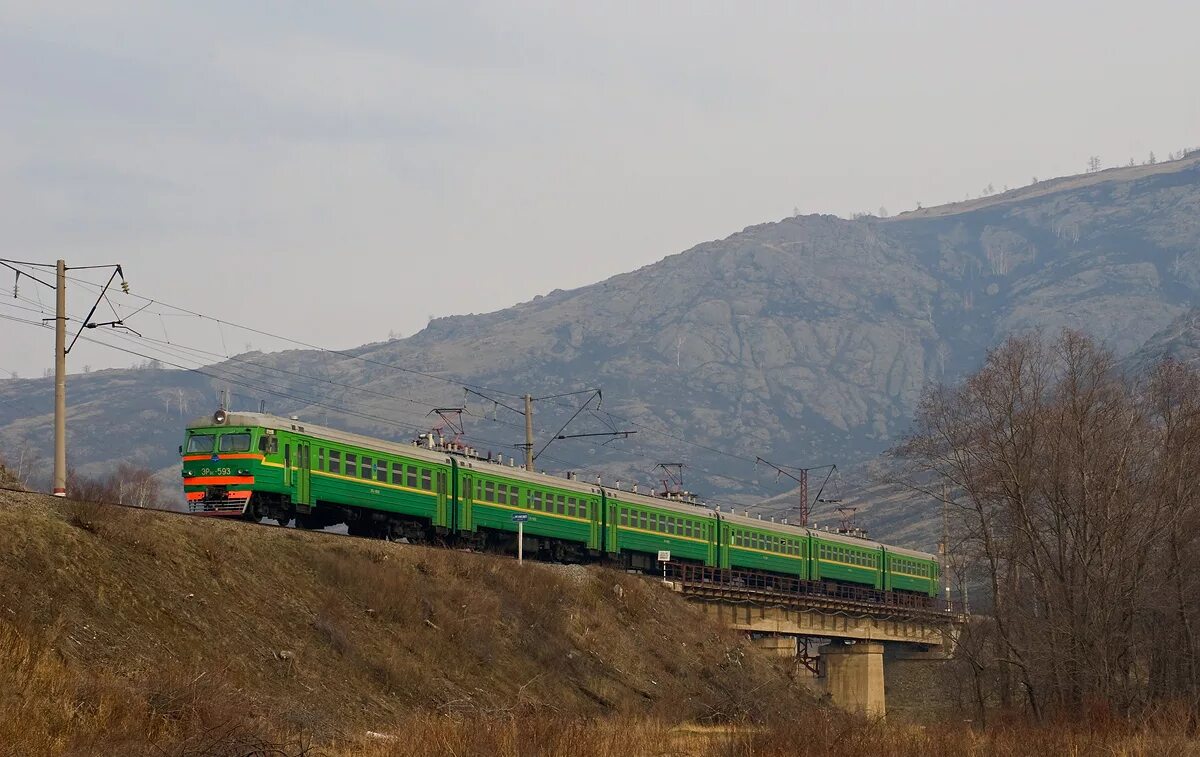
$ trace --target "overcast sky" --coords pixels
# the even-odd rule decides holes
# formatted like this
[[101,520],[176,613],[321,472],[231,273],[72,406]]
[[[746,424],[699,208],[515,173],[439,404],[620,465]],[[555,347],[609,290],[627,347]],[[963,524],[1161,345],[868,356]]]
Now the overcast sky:
[[[674,3],[244,3],[2,2],[0,10],[0,257],[88,264],[121,262],[137,293],[333,347],[346,347],[422,329],[429,316],[495,310],[556,288],[582,286],[751,225],[800,212],[901,211],[1056,175],[1082,172],[1091,154],[1111,165],[1200,144],[1200,4],[1177,2],[812,2],[702,3]],[[148,311],[134,324],[147,333],[231,354],[278,343]],[[50,333],[0,321],[0,370],[36,376],[53,363]],[[132,357],[83,345],[70,366],[130,365]],[[11,275],[0,276],[0,313],[39,319],[41,314],[12,310]],[[74,287],[71,311],[87,311],[89,293]]]

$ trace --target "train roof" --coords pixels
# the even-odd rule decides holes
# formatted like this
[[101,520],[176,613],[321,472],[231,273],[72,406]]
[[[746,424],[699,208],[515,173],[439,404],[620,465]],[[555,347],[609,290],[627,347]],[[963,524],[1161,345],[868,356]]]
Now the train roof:
[[643,505],[676,512],[684,515],[708,517],[713,517],[716,513],[713,507],[701,502],[691,502],[663,497],[649,495],[605,486],[606,496],[620,503]]
[[599,493],[599,486],[582,481],[528,471],[514,466],[508,466],[475,457],[454,454],[441,450],[433,450],[410,443],[394,442],[344,431],[299,420],[292,420],[268,414],[249,412],[228,412],[224,424],[215,424],[212,416],[204,416],[189,422],[187,428],[218,428],[244,426],[252,426],[278,430],[296,431],[343,443],[372,448],[382,451],[429,461],[433,463],[447,464],[452,457],[462,466],[485,473],[494,473],[507,477],[584,493]]
[[385,452],[426,460],[432,463],[447,464],[452,457],[462,467],[533,483],[588,494],[598,494],[602,488],[608,497],[620,503],[645,505],[686,515],[708,517],[719,515],[722,520],[740,525],[802,536],[811,535],[823,540],[870,548],[883,548],[895,553],[927,560],[937,559],[932,554],[884,544],[871,540],[774,521],[723,511],[703,503],[692,503],[604,486],[602,482],[593,483],[531,471],[475,457],[433,450],[410,443],[394,442],[264,413],[232,411],[226,414],[225,422],[218,425],[212,415],[201,416],[187,423],[187,429],[198,429],[248,426],[305,433],[348,444],[378,449]]

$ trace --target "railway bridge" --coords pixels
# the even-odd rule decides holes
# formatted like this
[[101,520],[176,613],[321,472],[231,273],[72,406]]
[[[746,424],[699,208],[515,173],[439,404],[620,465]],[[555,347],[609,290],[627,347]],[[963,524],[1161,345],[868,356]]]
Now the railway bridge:
[[701,607],[706,614],[750,636],[754,643],[779,655],[793,657],[812,672],[820,688],[840,707],[879,716],[886,714],[884,678],[885,654],[889,664],[899,660],[948,658],[967,615],[958,603],[860,587],[838,586],[760,573],[670,564],[663,575],[668,586]]

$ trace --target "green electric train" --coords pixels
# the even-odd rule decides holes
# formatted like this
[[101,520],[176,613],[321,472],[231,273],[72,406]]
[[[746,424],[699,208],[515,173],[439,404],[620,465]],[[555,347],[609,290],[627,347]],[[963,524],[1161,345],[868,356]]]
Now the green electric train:
[[322,528],[344,522],[351,534],[417,542],[444,541],[485,549],[516,549],[517,520],[523,520],[525,554],[555,561],[606,560],[630,569],[652,570],[666,551],[673,563],[691,564],[929,598],[936,597],[940,581],[935,556],[836,533],[754,518],[674,498],[648,494],[529,471],[478,456],[470,447],[443,443],[430,434],[409,445],[390,442],[266,414],[220,411],[189,423],[181,449],[183,485],[190,513],[272,519],[306,528]]

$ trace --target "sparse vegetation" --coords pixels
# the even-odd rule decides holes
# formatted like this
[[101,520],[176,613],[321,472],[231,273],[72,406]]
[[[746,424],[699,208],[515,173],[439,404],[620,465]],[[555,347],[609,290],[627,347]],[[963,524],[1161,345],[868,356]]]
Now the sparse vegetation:
[[112,473],[101,477],[93,477],[77,473],[73,468],[68,468],[67,481],[67,490],[75,500],[94,503],[112,503],[142,507],[154,506],[160,499],[162,491],[161,483],[151,470],[120,461]]
[[366,731],[394,734],[419,722],[463,724],[462,740],[498,739],[521,723],[577,721],[576,731],[611,717],[661,724],[660,729],[683,723],[760,723],[814,705],[788,665],[754,653],[743,638],[710,625],[694,608],[644,578],[611,571],[513,562],[483,556],[193,518],[152,511],[56,500],[45,495],[4,492],[0,517],[0,754],[125,753],[250,754],[252,744],[287,745],[279,754],[294,754],[306,744],[354,743],[343,753],[357,753],[371,744]]

